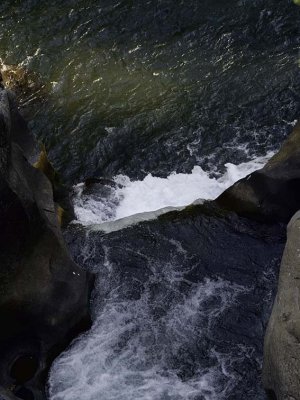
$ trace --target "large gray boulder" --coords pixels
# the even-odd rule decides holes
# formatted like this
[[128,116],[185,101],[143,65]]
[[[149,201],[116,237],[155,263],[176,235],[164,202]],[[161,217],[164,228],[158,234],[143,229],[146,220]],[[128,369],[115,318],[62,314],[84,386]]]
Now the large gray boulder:
[[46,398],[45,387],[48,371],[53,360],[66,346],[72,339],[90,325],[88,302],[92,280],[91,276],[82,270],[70,258],[62,236],[58,212],[59,206],[54,202],[53,184],[40,168],[41,163],[37,144],[28,131],[25,122],[19,113],[12,94],[0,87],[0,389],[0,396],[9,399],[15,397],[7,397],[9,392],[22,399],[37,400]]
[[291,220],[288,226],[288,234],[280,271],[278,290],[266,333],[264,345],[263,383],[272,398],[279,400],[300,400],[300,212],[297,212]]

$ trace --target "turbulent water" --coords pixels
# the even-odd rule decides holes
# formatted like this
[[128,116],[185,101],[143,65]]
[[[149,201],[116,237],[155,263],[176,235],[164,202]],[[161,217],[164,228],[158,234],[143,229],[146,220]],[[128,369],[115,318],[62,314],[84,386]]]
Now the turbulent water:
[[187,211],[164,216],[158,219],[105,234],[98,230],[86,231],[76,225],[71,226],[67,238],[75,260],[89,270],[97,273],[97,280],[92,303],[94,325],[91,330],[80,338],[54,363],[50,377],[50,398],[54,400],[82,399],[87,400],[141,400],[242,400],[265,400],[260,380],[263,336],[274,292],[279,260],[284,242],[279,229],[267,226],[263,227],[248,222],[222,218],[200,207],[200,213],[195,210],[191,217]]
[[[68,233],[70,248],[79,263],[98,274],[96,289],[91,305],[94,319],[92,330],[77,340],[54,364],[49,379],[49,391],[51,400],[242,400],[265,399],[260,383],[263,334],[274,291],[282,243],[276,247],[265,232],[260,233],[233,220],[234,228],[191,215],[182,225],[171,224],[165,227],[162,219],[124,229],[108,229],[97,232],[84,225],[111,224],[118,219],[167,207],[182,207],[202,198],[213,199],[238,179],[261,167],[278,148],[299,116],[300,79],[298,65],[300,8],[287,0],[162,0],[158,1],[104,0],[2,0],[0,6],[0,57],[4,64],[18,66],[34,76],[35,84],[20,97],[22,108],[35,135],[45,143],[53,164],[74,188],[73,200],[78,221],[82,223]],[[96,184],[90,188],[83,182],[88,178],[102,178],[107,179],[108,185]],[[227,264],[216,256],[214,245],[227,254]],[[219,233],[215,238],[206,237],[212,225]],[[202,277],[186,278],[189,270],[197,270]],[[78,246],[73,246],[78,234],[77,229],[81,232]],[[237,249],[238,259],[227,248]],[[253,321],[254,334],[247,333]],[[264,305],[257,309],[257,305],[263,297]],[[240,243],[241,236],[246,242],[245,248]],[[228,314],[232,325],[226,326]],[[143,287],[137,296],[136,287]]]
[[[195,365],[191,354],[194,348],[205,344],[216,321],[224,316],[227,308],[234,304],[237,295],[245,291],[246,289],[221,280],[212,281],[208,280],[194,288],[188,296],[184,298],[180,295],[178,288],[181,282],[180,271],[175,270],[179,268],[171,265],[162,273],[158,267],[155,275],[148,284],[149,286],[139,300],[125,302],[111,296],[106,300],[106,304],[99,315],[87,337],[78,342],[68,353],[59,359],[54,368],[51,380],[51,399],[69,400],[78,399],[86,400],[97,399],[109,400],[170,399],[227,399],[227,396],[236,385],[238,378],[230,366],[240,358],[250,357],[254,350],[245,346],[239,347],[234,360],[230,355],[211,350],[211,365],[205,368]],[[163,317],[156,319],[153,313],[153,304],[149,302],[150,286],[163,280],[167,288],[172,292],[174,298]],[[180,376],[180,370],[172,370],[172,366],[180,356],[180,352],[186,352],[185,362],[191,365],[190,376],[183,380]],[[166,301],[170,293],[161,297],[158,301]],[[207,314],[207,304],[213,305]],[[161,307],[158,303],[155,307]]]
[[80,184],[75,187],[73,200],[76,217],[78,222],[87,225],[94,224],[121,219],[133,215],[157,210],[169,207],[180,207],[188,205],[197,200],[206,199],[204,200],[214,199],[235,182],[256,170],[263,167],[266,162],[274,154],[270,152],[265,156],[256,158],[252,161],[243,163],[236,165],[229,163],[225,164],[226,169],[226,173],[218,178],[211,177],[199,166],[194,167],[190,174],[174,173],[166,178],[155,177],[150,174],[140,181],[131,181],[128,177],[121,175],[115,177],[114,182],[114,187],[109,186],[105,194],[102,184],[97,191],[97,184],[89,191],[84,184]]

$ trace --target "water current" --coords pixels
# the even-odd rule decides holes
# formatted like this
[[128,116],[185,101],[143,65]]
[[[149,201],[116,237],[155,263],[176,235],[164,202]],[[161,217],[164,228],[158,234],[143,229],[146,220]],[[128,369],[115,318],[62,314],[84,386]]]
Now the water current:
[[[264,165],[277,150],[299,116],[300,79],[298,65],[300,8],[287,0],[63,0],[2,0],[0,4],[0,56],[2,65],[12,66],[34,76],[32,88],[20,95],[21,107],[35,136],[45,143],[51,161],[67,182],[73,185],[73,198],[77,220],[66,235],[75,260],[98,275],[91,303],[93,322],[91,330],[76,340],[54,363],[49,378],[49,396],[52,400],[265,400],[260,382],[263,333],[272,302],[282,247],[267,247],[267,235],[258,240],[254,229],[235,224],[239,236],[227,225],[206,217],[176,217],[172,223],[159,218],[143,225],[101,229],[101,224],[168,207],[183,207],[199,199],[213,199],[234,182]],[[84,191],[84,183],[87,178],[106,179],[113,183],[105,197],[102,190]],[[219,246],[224,252],[227,264],[214,253],[213,246]],[[207,233],[213,225],[215,229],[211,239]],[[240,242],[240,236],[248,243],[243,248]],[[228,248],[236,248],[236,256]]]

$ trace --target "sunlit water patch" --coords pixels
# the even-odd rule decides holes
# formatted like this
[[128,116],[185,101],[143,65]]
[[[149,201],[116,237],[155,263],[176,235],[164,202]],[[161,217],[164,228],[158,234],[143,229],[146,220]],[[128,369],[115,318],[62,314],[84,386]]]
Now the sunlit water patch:
[[198,199],[214,199],[235,182],[263,166],[274,153],[270,152],[263,157],[258,157],[251,161],[235,165],[231,163],[225,164],[226,172],[218,178],[212,177],[199,166],[195,166],[190,174],[174,173],[165,178],[155,177],[150,174],[140,181],[134,181],[123,175],[116,176],[112,185],[95,184],[91,190],[87,189],[84,184],[80,184],[75,187],[74,204],[76,216],[78,221],[83,224],[97,224],[130,216],[135,214],[153,211],[167,207],[180,207],[188,205]]
[[248,160],[247,154],[239,149],[247,145],[252,158],[278,148],[290,130],[287,123],[299,116],[299,89],[300,81],[297,63],[299,43],[298,25],[300,9],[288,0],[228,0],[225,5],[221,0],[159,1],[136,2],[113,0],[63,0],[53,0],[50,5],[47,0],[2,0],[0,4],[0,57],[5,64],[13,65],[39,77],[40,85],[33,85],[22,100],[32,131],[47,147],[49,155],[57,170],[71,183],[77,183],[89,176],[112,176],[123,174],[134,180],[141,180],[148,174],[166,177],[173,171],[189,173],[196,164],[209,171],[214,166],[218,169],[234,159],[239,164]]

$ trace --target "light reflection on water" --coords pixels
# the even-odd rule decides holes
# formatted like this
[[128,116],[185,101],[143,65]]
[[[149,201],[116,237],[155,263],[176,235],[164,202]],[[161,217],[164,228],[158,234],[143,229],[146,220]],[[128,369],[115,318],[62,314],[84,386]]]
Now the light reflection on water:
[[6,64],[17,64],[39,74],[41,80],[46,87],[43,98],[27,107],[32,129],[46,143],[55,166],[68,178],[78,182],[88,176],[125,174],[134,179],[141,179],[148,173],[166,176],[173,171],[189,173],[196,164],[207,170],[222,170],[226,162],[240,163],[277,148],[282,139],[290,129],[286,123],[297,118],[299,78],[296,63],[298,36],[296,29],[298,8],[284,1],[243,1],[231,0],[224,5],[223,1],[172,1],[153,2],[68,0],[51,2],[27,0],[23,1],[3,1],[0,6],[0,56]]

